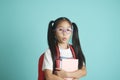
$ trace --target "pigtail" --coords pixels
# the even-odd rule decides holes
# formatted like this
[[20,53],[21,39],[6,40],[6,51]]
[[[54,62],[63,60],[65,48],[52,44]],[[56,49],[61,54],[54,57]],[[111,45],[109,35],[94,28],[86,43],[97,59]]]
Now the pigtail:
[[51,52],[51,56],[53,61],[53,74],[55,70],[55,60],[56,56],[55,58],[56,53],[55,55],[56,51],[56,47],[55,49],[56,45],[55,34],[54,21],[50,21],[48,27],[48,35],[47,33],[48,37],[48,42],[49,48]]
[[54,21],[50,21],[48,27],[48,43],[49,47],[53,46],[51,45],[54,44],[54,38],[53,27]]
[[84,62],[86,64],[85,58],[82,51],[79,38],[77,25],[74,23],[72,23],[73,29],[72,43],[72,44],[77,56],[77,59],[79,59],[79,66],[78,66],[80,70],[82,67]]

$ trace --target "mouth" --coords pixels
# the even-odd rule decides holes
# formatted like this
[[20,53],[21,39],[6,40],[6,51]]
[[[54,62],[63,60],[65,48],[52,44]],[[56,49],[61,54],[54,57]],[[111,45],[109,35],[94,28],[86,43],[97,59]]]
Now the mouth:
[[66,41],[68,39],[66,38],[62,38],[63,41]]

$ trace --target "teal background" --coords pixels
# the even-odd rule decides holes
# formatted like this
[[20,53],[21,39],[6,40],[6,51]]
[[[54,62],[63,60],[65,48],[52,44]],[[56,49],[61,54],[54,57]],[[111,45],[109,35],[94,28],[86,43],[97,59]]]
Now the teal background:
[[47,32],[48,24],[50,20],[54,20],[59,17],[63,16],[67,17],[78,25],[81,44],[84,54],[86,58],[87,66],[87,76],[81,79],[82,80],[120,80],[120,58],[119,60],[120,54],[120,35],[119,37],[120,31],[120,0],[0,0],[0,80],[37,80],[38,72],[38,60],[42,52],[43,52],[48,48],[47,41]]

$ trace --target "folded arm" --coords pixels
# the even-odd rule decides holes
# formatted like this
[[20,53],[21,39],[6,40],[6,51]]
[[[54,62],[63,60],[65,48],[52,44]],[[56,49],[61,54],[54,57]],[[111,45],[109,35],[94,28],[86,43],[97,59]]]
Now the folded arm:
[[87,74],[86,67],[84,65],[82,68],[74,72],[67,72],[67,77],[71,77],[77,79],[78,79],[86,75]]
[[[76,71],[72,72],[65,72],[64,70],[58,69],[57,68],[58,72],[57,70],[56,72],[59,77],[66,78],[64,77],[68,78],[71,78],[78,79],[86,75],[87,74],[86,67],[84,65],[82,68]],[[62,76],[63,75],[65,76]]]
[[64,79],[52,73],[52,71],[48,69],[46,69],[44,70],[45,78],[47,80],[64,80]]

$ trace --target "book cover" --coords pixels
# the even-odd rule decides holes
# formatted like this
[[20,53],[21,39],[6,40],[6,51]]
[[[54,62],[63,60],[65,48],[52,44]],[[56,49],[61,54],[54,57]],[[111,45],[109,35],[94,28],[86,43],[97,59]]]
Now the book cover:
[[[62,59],[61,63],[60,61],[61,65],[61,68],[65,71],[69,72],[73,72],[77,70],[78,70],[78,59]],[[65,80],[72,80],[74,78],[65,78]]]

